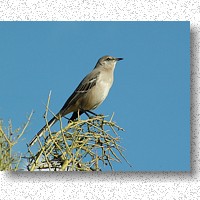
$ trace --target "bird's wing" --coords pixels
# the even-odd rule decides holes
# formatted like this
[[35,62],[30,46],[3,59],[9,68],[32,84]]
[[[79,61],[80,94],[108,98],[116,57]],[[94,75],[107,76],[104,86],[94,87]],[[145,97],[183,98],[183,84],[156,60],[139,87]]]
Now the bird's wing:
[[91,88],[95,86],[99,76],[100,72],[95,70],[94,70],[83,79],[75,90],[65,103],[63,107],[62,107],[60,111],[61,113],[63,112],[64,114],[66,110],[72,105],[84,94],[88,92]]
[[87,93],[89,89],[90,90],[93,86],[95,86],[97,81],[98,75],[94,76],[96,77],[91,77],[90,79],[86,79],[88,80],[80,84],[78,84],[80,85],[76,88],[75,93]]

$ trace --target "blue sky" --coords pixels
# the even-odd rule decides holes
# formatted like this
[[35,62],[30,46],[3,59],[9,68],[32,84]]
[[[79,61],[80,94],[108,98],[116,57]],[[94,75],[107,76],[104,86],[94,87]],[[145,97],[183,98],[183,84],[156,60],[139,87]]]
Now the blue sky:
[[122,141],[121,145],[126,147],[125,156],[134,167],[130,168],[125,162],[115,165],[115,170],[128,171],[190,171],[190,26],[189,22],[0,22],[0,61],[1,77],[0,118],[4,120],[5,126],[9,119],[12,119],[14,128],[21,126],[26,120],[27,115],[34,109],[35,112],[23,140],[15,150],[22,152],[26,152],[26,145],[44,124],[43,116],[47,98],[50,90],[52,90],[51,103],[50,107],[56,114],[84,76],[91,71],[100,57],[106,55],[125,58],[118,63],[115,70],[115,81],[107,99],[95,112],[110,115],[115,112],[114,120],[127,131],[121,134]]

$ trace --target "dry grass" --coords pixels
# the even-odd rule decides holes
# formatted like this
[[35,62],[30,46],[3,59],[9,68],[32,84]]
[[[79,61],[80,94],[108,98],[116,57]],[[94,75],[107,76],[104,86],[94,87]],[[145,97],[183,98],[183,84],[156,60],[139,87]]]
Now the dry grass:
[[21,130],[20,128],[13,130],[11,119],[9,122],[8,128],[4,128],[3,126],[3,122],[1,120],[0,125],[0,171],[15,171],[19,170],[19,166],[21,161],[22,155],[17,153],[13,152],[13,148],[19,141],[22,136],[23,136],[32,116],[33,112],[29,115],[29,116],[27,121]]
[[112,121],[112,117],[108,122],[104,116],[94,116],[96,117],[89,118],[85,120],[80,119],[76,121],[69,123],[66,127],[62,128],[62,124],[60,119],[61,129],[57,132],[52,132],[48,128],[48,136],[40,138],[38,138],[39,150],[34,153],[33,152],[34,147],[29,148],[29,155],[30,153],[28,170],[32,171],[36,170],[63,171],[101,171],[103,166],[110,166],[111,170],[113,170],[112,161],[121,162],[121,158],[126,160],[123,154],[123,148],[119,144],[120,138],[117,132],[120,130],[123,131],[123,129],[121,128]]

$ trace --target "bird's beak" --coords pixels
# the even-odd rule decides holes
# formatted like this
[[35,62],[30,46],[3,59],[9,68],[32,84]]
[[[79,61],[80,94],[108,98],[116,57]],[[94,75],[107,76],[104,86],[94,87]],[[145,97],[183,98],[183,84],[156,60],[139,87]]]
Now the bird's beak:
[[116,58],[116,62],[117,61],[123,60],[123,58]]

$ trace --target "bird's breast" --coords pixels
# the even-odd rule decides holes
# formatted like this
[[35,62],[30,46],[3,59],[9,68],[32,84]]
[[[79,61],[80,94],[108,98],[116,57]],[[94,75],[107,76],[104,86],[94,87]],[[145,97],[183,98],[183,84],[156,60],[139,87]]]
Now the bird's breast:
[[95,86],[90,89],[83,97],[79,103],[81,107],[81,109],[86,110],[91,110],[96,108],[104,101],[108,94],[113,82],[113,78],[107,76],[107,79],[105,78],[106,76],[99,76]]
[[99,91],[101,98],[102,101],[106,98],[112,85],[112,82],[107,80],[106,81],[104,80],[100,80],[98,84],[96,85]]

